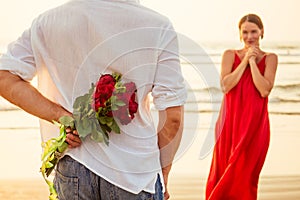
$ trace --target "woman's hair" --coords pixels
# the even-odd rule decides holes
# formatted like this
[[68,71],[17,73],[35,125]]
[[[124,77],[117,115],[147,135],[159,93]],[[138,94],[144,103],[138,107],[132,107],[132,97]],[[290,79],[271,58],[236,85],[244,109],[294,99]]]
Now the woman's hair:
[[[259,28],[259,29],[263,30],[264,27],[261,19],[258,15],[254,14],[248,14],[246,15],[240,19],[238,26],[239,30],[241,29],[241,25],[245,22],[250,22],[256,24]],[[263,34],[262,33],[261,38],[263,38]]]

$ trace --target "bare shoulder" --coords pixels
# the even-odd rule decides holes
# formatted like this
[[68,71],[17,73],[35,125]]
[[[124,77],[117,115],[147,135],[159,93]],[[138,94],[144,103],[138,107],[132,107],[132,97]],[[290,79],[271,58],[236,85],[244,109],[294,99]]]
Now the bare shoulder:
[[228,49],[224,51],[222,56],[223,58],[223,60],[232,60],[233,62],[234,58],[235,55],[236,51],[237,50],[230,49]]
[[266,53],[266,59],[269,60],[277,60],[278,58],[277,54],[273,53]]
[[236,50],[232,49],[228,49],[223,52],[223,56],[231,56],[231,57],[235,55]]
[[267,51],[266,56],[266,62],[277,62],[278,58],[277,54],[273,53],[268,52],[270,53],[268,53]]

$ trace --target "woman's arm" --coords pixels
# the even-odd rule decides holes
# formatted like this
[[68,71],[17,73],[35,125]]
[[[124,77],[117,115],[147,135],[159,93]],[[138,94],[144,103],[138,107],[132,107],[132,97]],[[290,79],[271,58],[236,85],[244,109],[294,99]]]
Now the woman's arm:
[[234,62],[235,54],[234,50],[226,50],[223,55],[222,57],[221,70],[221,87],[223,92],[226,93],[228,92],[237,85],[241,78],[248,64],[249,59],[254,53],[252,49],[249,49],[248,51],[237,68],[233,71],[232,72],[232,67]]
[[262,97],[267,97],[270,93],[272,89],[274,84],[275,76],[277,68],[278,60],[277,55],[272,53],[272,54],[267,55],[266,60],[266,66],[265,70],[264,75],[261,74],[258,68],[254,57],[251,57],[249,61],[253,81],[255,86],[260,93]]

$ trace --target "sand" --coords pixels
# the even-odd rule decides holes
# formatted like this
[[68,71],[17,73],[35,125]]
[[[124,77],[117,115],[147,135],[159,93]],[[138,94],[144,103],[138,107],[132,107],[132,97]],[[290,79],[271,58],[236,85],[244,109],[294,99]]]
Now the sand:
[[[261,177],[259,189],[258,200],[300,200],[300,176],[272,176],[270,177]],[[46,186],[42,180],[38,179],[20,179],[16,180],[0,180],[0,199],[7,200],[43,200],[47,199],[48,192]],[[169,187],[171,195],[171,200],[200,200],[204,199],[205,179],[196,177],[176,175],[170,179],[170,185]]]
[[[41,147],[40,149],[40,139],[37,119],[19,110],[15,111],[0,112],[0,155],[1,159],[0,172],[0,200],[21,200],[48,199],[48,193],[47,186],[44,182],[39,172]],[[300,151],[300,116],[296,115],[270,115],[271,127],[271,141],[269,150],[266,161],[261,174],[261,178],[259,184],[259,200],[283,200],[281,199],[293,200],[300,199],[300,159],[298,155]],[[186,116],[186,126],[184,134],[188,138],[193,138],[187,143],[174,163],[169,182],[170,182],[169,189],[172,196],[171,200],[199,200],[204,199],[205,182],[209,171],[209,167],[211,159],[211,153],[204,158],[199,159],[199,154],[208,131],[210,127],[210,119],[211,115],[208,113],[201,113],[196,128],[193,128],[194,124],[195,114],[189,112]]]

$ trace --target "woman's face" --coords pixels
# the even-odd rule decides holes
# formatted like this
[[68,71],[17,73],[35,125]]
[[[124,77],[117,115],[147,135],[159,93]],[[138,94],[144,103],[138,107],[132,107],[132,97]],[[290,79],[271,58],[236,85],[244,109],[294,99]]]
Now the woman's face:
[[246,21],[241,26],[240,31],[240,35],[241,39],[244,43],[246,47],[252,46],[256,46],[259,45],[259,41],[261,36],[262,36],[263,32],[263,30],[262,30],[254,23]]

